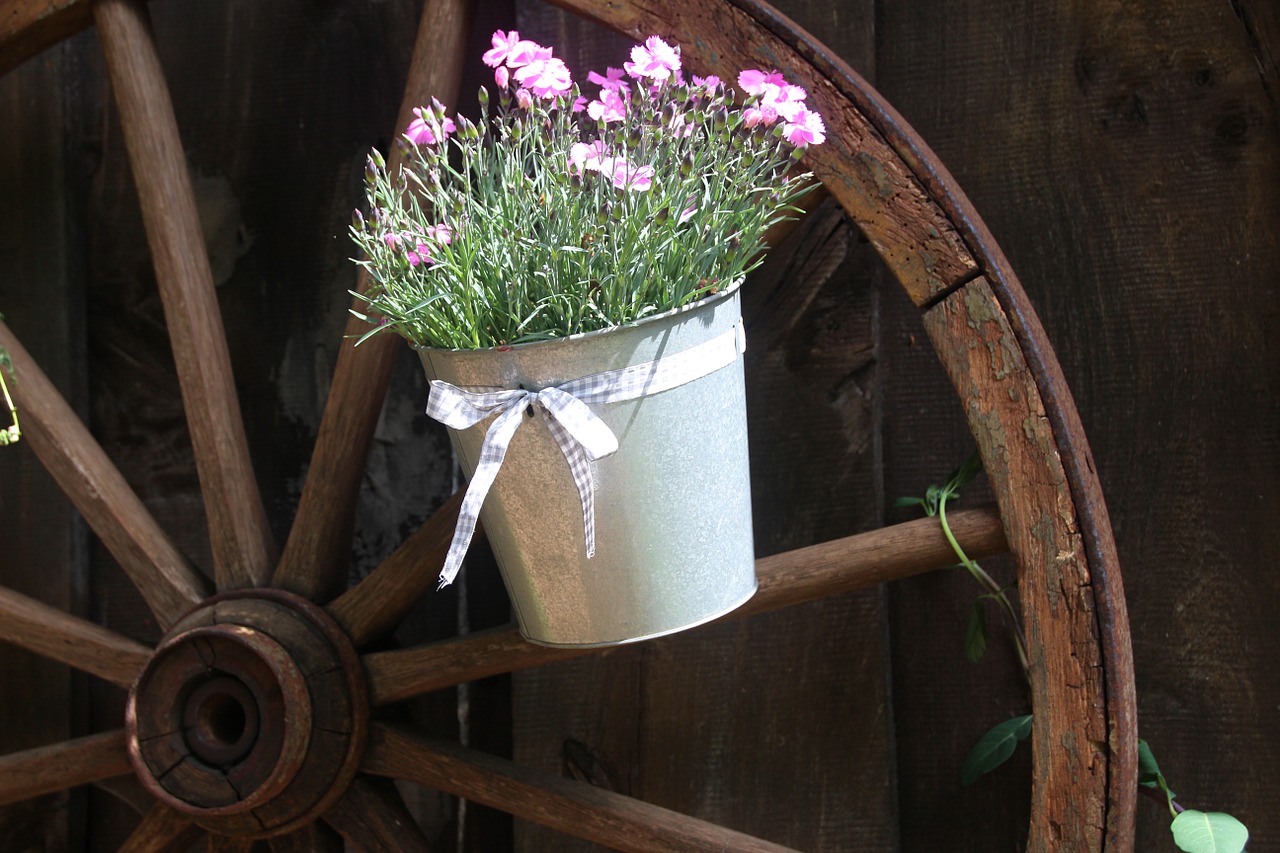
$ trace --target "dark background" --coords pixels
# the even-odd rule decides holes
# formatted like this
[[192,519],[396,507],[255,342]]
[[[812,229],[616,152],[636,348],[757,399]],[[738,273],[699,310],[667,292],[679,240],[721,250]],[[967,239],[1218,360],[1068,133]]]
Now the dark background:
[[[1271,0],[1075,0],[1029,3],[1012,0],[787,1],[776,4],[876,84],[954,173],[1017,270],[1058,354],[1090,440],[1114,525],[1133,631],[1140,727],[1185,806],[1233,812],[1252,829],[1251,851],[1280,850],[1280,565],[1280,381],[1280,109],[1280,14]],[[962,637],[975,589],[960,573],[939,574],[430,696],[413,707],[425,726],[557,772],[584,772],[615,789],[806,850],[1018,850],[1025,832],[1030,766],[1025,754],[969,789],[957,781],[964,753],[990,725],[1028,710],[1011,650],[993,617],[991,650],[978,665],[963,660]],[[389,140],[418,17],[414,1],[156,0],[151,7],[207,235],[261,489],[281,542],[293,515],[355,278],[345,224],[360,196],[363,155]],[[40,55],[0,80],[0,312],[85,419],[161,523],[198,565],[209,565],[200,499],[167,340],[118,125],[92,30]],[[748,370],[757,551],[762,556],[910,517],[892,501],[939,481],[972,450],[960,408],[909,303],[857,234],[835,213],[807,224],[808,248],[782,247],[762,275],[785,277],[802,306],[782,328],[757,316]],[[156,636],[145,607],[22,445],[0,451],[0,582],[146,641]],[[422,413],[426,384],[404,351],[369,463],[352,563],[355,576],[375,567],[454,487],[447,441]],[[123,694],[7,647],[0,648],[0,753],[119,725]],[[113,849],[137,816],[100,791],[47,797],[0,811],[0,849]],[[489,31],[513,24],[572,60],[577,74],[622,61],[627,43],[534,1],[481,3],[464,92],[474,92]],[[429,835],[469,850],[579,850],[583,845],[432,793],[405,788]],[[455,591],[429,596],[400,633],[406,643],[508,620],[493,568],[476,559]],[[1137,850],[1172,850],[1162,805],[1142,801]]]

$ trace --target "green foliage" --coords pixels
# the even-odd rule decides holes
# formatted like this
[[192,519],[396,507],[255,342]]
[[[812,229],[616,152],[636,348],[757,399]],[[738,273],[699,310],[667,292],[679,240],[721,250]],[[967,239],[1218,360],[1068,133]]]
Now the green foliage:
[[966,756],[961,769],[961,783],[966,786],[970,785],[979,778],[1003,764],[1014,752],[1018,743],[1025,740],[1032,732],[1032,715],[1022,715],[1003,722],[995,726],[982,736]]
[[[0,429],[0,446],[5,446],[16,443],[20,439],[21,434],[16,407],[11,397],[6,378],[6,373],[12,376],[12,361],[8,352],[0,345],[0,396],[2,396],[12,422],[10,426]],[[0,314],[0,322],[4,315]]]
[[[394,172],[375,151],[366,174],[369,219],[357,215],[351,231],[372,284],[363,298],[372,311],[355,315],[375,325],[370,334],[392,329],[418,345],[466,350],[561,337],[622,325],[687,304],[733,286],[762,261],[764,231],[793,214],[796,200],[814,186],[810,176],[792,173],[796,149],[781,136],[781,126],[752,125],[734,104],[732,91],[720,86],[667,83],[651,99],[637,82],[624,119],[606,123],[570,109],[580,90],[548,99],[523,99],[502,88],[492,115],[483,88],[479,123],[457,117],[457,130],[442,143],[407,145],[403,167]],[[607,161],[652,170],[651,184],[630,185],[580,159],[583,147],[607,147]],[[450,120],[439,105],[421,113],[437,129]]]
[[[1171,829],[1175,843],[1184,853],[1243,853],[1249,835],[1243,822],[1228,814],[1185,809],[1177,803],[1148,743],[1140,738],[1138,745],[1138,784],[1155,798],[1164,801],[1173,817]],[[987,591],[976,600],[971,610],[965,640],[965,655],[971,662],[980,659],[986,648],[984,601],[991,600],[1002,605],[1011,618],[1025,675],[1027,671],[1027,660],[1017,617],[1005,592],[968,557],[955,539],[946,520],[946,505],[981,469],[980,459],[975,453],[940,486],[930,486],[923,497],[906,497],[895,500],[895,507],[922,507],[927,515],[938,518],[945,534],[961,562]],[[1003,764],[1014,752],[1018,743],[1026,739],[1032,731],[1032,715],[1023,715],[1000,723],[983,735],[966,756],[961,769],[961,781],[966,786]]]
[[1173,819],[1171,829],[1175,843],[1186,853],[1243,853],[1249,834],[1247,829],[1239,820],[1228,814],[1215,812],[1209,813],[1193,810],[1184,810]]
[[1148,743],[1143,739],[1139,739],[1139,747],[1138,751],[1139,761],[1139,785],[1149,788],[1157,789],[1163,793],[1171,813],[1177,815],[1174,803],[1175,794],[1169,789],[1167,782],[1158,765]]
[[978,662],[983,656],[987,646],[985,631],[985,613],[983,601],[985,597],[980,597],[974,601],[971,611],[964,644],[965,656],[971,662]]
[[954,536],[946,517],[946,504],[959,496],[959,490],[973,480],[982,470],[981,456],[975,451],[964,463],[952,472],[943,485],[929,485],[923,497],[899,497],[893,504],[898,507],[921,507],[928,517],[937,517],[945,536],[962,565],[986,592],[977,598],[971,611],[964,643],[965,655],[972,663],[982,659],[987,647],[984,601],[992,601],[1004,610],[1014,627],[1014,641],[1024,676],[1029,665],[1019,619],[1006,591],[974,561],[969,558]]

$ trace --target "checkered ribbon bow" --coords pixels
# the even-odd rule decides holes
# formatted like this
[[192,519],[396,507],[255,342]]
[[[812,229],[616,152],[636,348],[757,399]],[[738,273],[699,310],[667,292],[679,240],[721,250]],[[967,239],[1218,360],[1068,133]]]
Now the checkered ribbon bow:
[[426,414],[449,427],[460,431],[496,414],[485,434],[478,462],[464,497],[451,545],[439,579],[441,589],[454,581],[473,536],[481,507],[503,462],[512,437],[525,419],[525,411],[535,406],[550,415],[544,421],[568,464],[581,500],[586,554],[589,559],[595,554],[595,477],[591,463],[618,451],[617,438],[590,406],[632,400],[675,388],[732,364],[745,347],[740,323],[723,334],[681,352],[641,364],[587,376],[538,391],[514,390],[464,389],[439,380],[432,380]]

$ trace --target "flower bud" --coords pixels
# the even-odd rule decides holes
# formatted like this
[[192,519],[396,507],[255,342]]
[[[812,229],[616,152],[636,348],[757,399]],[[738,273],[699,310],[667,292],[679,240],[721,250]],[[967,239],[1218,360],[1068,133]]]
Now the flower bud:
[[481,107],[487,107],[489,104],[489,93],[486,87],[480,86],[477,95],[478,101]]
[[365,231],[365,221],[361,212],[358,208],[353,210],[351,225],[353,229],[357,231]]

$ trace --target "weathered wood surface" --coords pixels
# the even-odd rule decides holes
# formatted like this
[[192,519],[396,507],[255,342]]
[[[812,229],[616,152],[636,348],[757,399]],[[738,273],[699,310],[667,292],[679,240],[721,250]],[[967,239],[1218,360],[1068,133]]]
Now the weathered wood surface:
[[[0,312],[11,327],[31,332],[30,350],[63,398],[83,415],[86,405],[81,227],[75,162],[60,142],[79,125],[73,54],[69,48],[59,48],[0,79],[0,231]],[[0,452],[0,585],[71,613],[86,616],[87,549],[85,532],[72,507],[24,440]],[[70,704],[80,699],[83,681],[78,682],[65,666],[5,643],[0,648],[0,755],[46,744],[84,733],[82,718]],[[66,818],[80,808],[67,794],[55,794],[0,810],[0,837],[26,847],[56,849],[79,843],[80,835]]]
[[[919,519],[758,559],[755,567],[760,588],[748,602],[720,619],[728,621],[869,588],[875,585],[944,568],[954,563],[954,553],[935,521]],[[377,652],[363,656],[374,706],[385,705],[468,681],[593,654],[610,655],[599,650],[554,648],[524,642],[514,625],[471,634],[409,649]],[[956,511],[948,517],[956,539],[975,560],[1007,551],[1002,524],[994,508]]]
[[252,466],[221,315],[194,194],[167,85],[152,36],[148,11],[142,0],[100,0],[93,7],[141,205],[180,382],[209,526],[216,581],[220,589],[260,586],[269,578],[277,555]]
[[602,843],[615,850],[633,853],[712,853],[717,850],[738,853],[787,853],[788,848],[626,797],[580,781],[565,779],[436,739],[430,739],[384,724],[374,726],[365,765],[367,773],[418,782],[557,828],[560,832]]
[[[1113,516],[1131,595],[1144,733],[1187,804],[1234,811],[1250,824],[1259,850],[1276,843],[1277,740],[1268,716],[1279,702],[1266,664],[1277,656],[1276,586],[1266,567],[1275,548],[1276,352],[1277,193],[1276,11],[1267,3],[1185,0],[1153,10],[1106,2],[1028,10],[1013,4],[912,0],[869,11],[810,4],[827,17],[808,27],[826,40],[841,32],[876,40],[874,67],[840,47],[921,132],[970,194],[1021,275],[1058,351],[1090,434]],[[368,94],[401,85],[387,69],[408,54],[388,9],[343,29],[341,12],[288,7],[284,13],[200,3],[158,22],[195,171],[244,206],[228,217],[253,243],[223,257],[233,270],[220,294],[232,318],[233,350],[254,446],[278,448],[258,465],[280,533],[286,530],[296,481],[342,321],[345,288],[342,225],[358,191],[359,144],[331,144],[348,126],[390,127],[387,103]],[[971,739],[1022,701],[1015,671],[995,647],[978,669],[962,663],[956,651],[972,592],[960,575],[938,575],[894,584],[891,597],[896,773],[900,849],[1010,850],[1023,833],[1015,824],[1029,785],[1017,765],[962,792],[955,771]],[[876,416],[881,502],[922,489],[967,455],[969,439],[913,309],[893,285],[877,302],[875,372],[882,408]],[[150,474],[138,492],[160,518],[196,518],[166,527],[183,540],[202,525],[178,487],[183,481],[174,457],[154,415],[173,390],[149,364],[120,358],[152,358],[145,334],[97,340],[99,388],[126,395],[127,378],[141,386],[130,409],[138,444],[104,440],[109,453]],[[375,565],[453,488],[439,465],[409,463],[425,491],[387,489],[395,424],[421,405],[416,398],[392,412],[380,429],[357,529],[356,563]],[[146,300],[97,299],[95,319],[119,330],[149,315]],[[95,224],[95,245],[124,245],[131,227],[118,202]],[[454,600],[429,597],[414,623],[447,636]],[[1169,849],[1160,808],[1144,808],[1139,849]],[[356,33],[342,50],[308,53],[306,46],[318,31]],[[366,509],[398,504],[412,517],[391,535]],[[0,282],[0,304],[19,333],[10,282],[33,280],[32,264]],[[98,267],[99,292],[127,290],[102,271],[145,279],[128,264]],[[116,592],[97,601],[110,620],[129,614],[126,595]],[[592,769],[593,752],[569,751],[578,774],[617,776]],[[107,170],[94,176],[100,199],[110,200],[119,182]],[[94,430],[130,435],[99,413]],[[110,156],[116,133],[90,138]],[[625,667],[606,691],[628,691]],[[97,391],[95,406],[124,406]],[[46,313],[62,317],[66,292]],[[24,128],[42,114],[27,109]]]
[[130,686],[152,652],[147,646],[29,597],[0,587],[0,638],[44,657],[62,662],[126,688]]
[[47,470],[129,576],[150,607],[161,627],[166,627],[201,601],[208,592],[206,581],[189,565],[88,431],[73,408],[64,399],[4,323],[0,321],[0,344],[11,358],[14,401],[21,414],[23,436]]
[[188,847],[202,835],[203,831],[193,823],[190,817],[158,803],[146,815],[124,842],[120,849],[129,853],[163,853]]
[[92,23],[92,12],[88,0],[3,0],[0,4],[0,75],[6,74],[34,56],[61,42]]
[[[1102,850],[1107,827],[1109,750],[1115,748],[1105,699],[1097,607],[1074,507],[1062,497],[1067,486],[1042,399],[1003,310],[983,278],[950,295],[926,314],[925,324],[963,401],[968,419],[1000,503],[1011,550],[1019,562],[1018,584],[1031,667],[1031,705],[1034,715],[1031,850]],[[1071,655],[1053,653],[1071,648]]]
[[376,849],[427,853],[430,849],[426,838],[390,780],[361,777],[354,781],[340,802],[325,815],[325,822],[337,829],[348,842],[361,849]]
[[[404,346],[395,335],[382,335],[357,348],[349,344],[340,350],[304,489],[281,563],[273,578],[273,584],[319,600],[327,599],[345,586],[346,562],[343,558],[351,538],[360,481],[396,355]],[[428,0],[424,6],[394,128],[382,131],[396,140],[413,118],[413,109],[429,103],[432,96],[456,104],[463,66],[454,59],[462,55],[470,33],[471,3],[460,0]],[[356,339],[369,329],[367,323],[350,316],[343,338]],[[399,146],[384,146],[389,167],[396,168],[402,155]],[[370,283],[362,270],[355,289],[364,292]],[[363,311],[364,303],[357,301],[355,307]]]
[[357,647],[361,647],[392,632],[423,595],[436,586],[436,580],[452,539],[462,499],[460,491],[450,498],[389,557],[365,578],[330,603],[327,608]]
[[117,730],[0,756],[0,803],[8,803],[62,790],[101,779],[124,775],[131,772],[124,731]]
[[[1267,663],[1280,653],[1280,634],[1270,616],[1280,604],[1270,557],[1277,547],[1277,497],[1270,485],[1277,467],[1277,297],[1280,268],[1280,136],[1277,129],[1276,45],[1280,40],[1274,4],[1184,2],[1151,6],[1096,2],[1029,9],[1014,3],[921,2],[886,5],[881,27],[880,88],[947,163],[1008,253],[1052,339],[1089,435],[1115,529],[1131,612],[1141,731],[1185,804],[1229,811],[1247,822],[1258,850],[1280,843],[1276,804],[1280,743],[1271,724],[1280,690]],[[931,827],[935,838],[954,838],[953,812],[912,797],[904,800],[903,828]],[[1166,810],[1142,801],[1137,849],[1173,851]],[[914,765],[922,781],[941,771]]]

